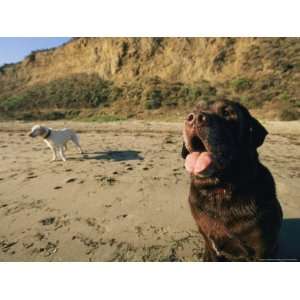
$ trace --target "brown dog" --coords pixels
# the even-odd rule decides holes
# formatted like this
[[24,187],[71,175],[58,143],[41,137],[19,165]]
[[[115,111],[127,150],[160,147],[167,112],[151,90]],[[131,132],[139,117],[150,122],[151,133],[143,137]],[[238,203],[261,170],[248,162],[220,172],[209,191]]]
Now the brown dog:
[[278,236],[282,221],[282,210],[276,197],[275,184],[271,173],[259,162],[257,148],[263,144],[267,131],[258,121],[251,116],[245,107],[235,102],[225,100],[211,103],[207,102],[199,104],[192,113],[187,116],[183,132],[184,142],[182,150],[182,155],[185,160],[185,167],[191,175],[191,183],[189,199],[192,214],[205,241],[204,261],[251,261],[274,257],[276,250]]

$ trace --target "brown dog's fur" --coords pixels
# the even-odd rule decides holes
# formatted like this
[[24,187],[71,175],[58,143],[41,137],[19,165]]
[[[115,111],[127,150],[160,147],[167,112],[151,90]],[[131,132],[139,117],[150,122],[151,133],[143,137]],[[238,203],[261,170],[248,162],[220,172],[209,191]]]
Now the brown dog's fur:
[[208,175],[201,176],[191,175],[191,183],[189,201],[192,213],[200,232],[205,240],[205,261],[249,261],[273,258],[276,250],[278,236],[282,220],[282,211],[276,196],[275,185],[272,175],[259,161],[256,149],[263,143],[267,132],[263,126],[249,114],[246,108],[235,102],[226,100],[198,105],[193,112],[191,117],[185,122],[184,131],[184,142],[181,155],[186,158],[188,154],[194,151],[207,151],[212,153],[213,165]]

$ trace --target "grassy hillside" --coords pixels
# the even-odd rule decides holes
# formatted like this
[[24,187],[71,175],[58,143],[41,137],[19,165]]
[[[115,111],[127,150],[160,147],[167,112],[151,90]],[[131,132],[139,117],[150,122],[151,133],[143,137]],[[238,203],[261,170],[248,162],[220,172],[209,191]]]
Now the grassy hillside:
[[81,118],[97,118],[97,116],[111,116],[106,119],[131,118],[143,118],[149,116],[161,116],[185,112],[200,99],[206,100],[224,97],[234,99],[253,109],[260,109],[265,116],[286,119],[299,119],[300,97],[299,79],[300,75],[300,38],[271,38],[267,39],[253,38],[125,38],[78,38],[58,48],[32,53],[18,64],[7,65],[0,68],[0,118],[34,119]]

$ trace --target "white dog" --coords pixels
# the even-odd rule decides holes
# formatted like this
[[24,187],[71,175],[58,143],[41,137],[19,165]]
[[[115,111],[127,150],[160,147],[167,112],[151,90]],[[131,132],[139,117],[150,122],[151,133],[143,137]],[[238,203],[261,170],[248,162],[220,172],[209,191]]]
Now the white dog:
[[63,161],[66,161],[66,158],[63,151],[67,149],[67,142],[71,140],[76,146],[81,154],[83,154],[82,150],[79,143],[79,138],[77,134],[73,130],[65,128],[60,130],[54,130],[50,128],[40,125],[36,125],[32,127],[29,136],[34,138],[39,136],[43,138],[45,142],[52,151],[53,155],[52,161],[58,160],[57,153],[59,151],[60,156]]

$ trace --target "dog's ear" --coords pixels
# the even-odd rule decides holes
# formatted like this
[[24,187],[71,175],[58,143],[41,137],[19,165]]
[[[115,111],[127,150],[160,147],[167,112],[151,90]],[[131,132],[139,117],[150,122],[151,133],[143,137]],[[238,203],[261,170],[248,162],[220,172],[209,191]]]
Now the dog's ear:
[[263,143],[268,133],[267,130],[254,118],[252,117],[251,116],[249,129],[250,133],[250,145],[252,145],[256,148],[260,147]]
[[185,159],[189,153],[189,152],[186,147],[184,141],[183,144],[181,154],[182,158]]
[[43,125],[40,126],[40,131],[41,135],[43,135],[47,134],[48,130],[47,127],[46,127]]
[[236,104],[238,108],[237,113],[238,111],[240,126],[240,140],[241,144],[247,147],[251,147],[253,149],[260,147],[263,143],[267,134],[268,134],[267,130],[253,117],[250,114],[247,108],[240,104]]

